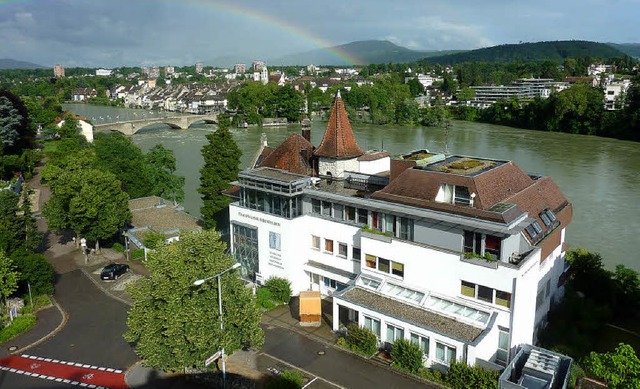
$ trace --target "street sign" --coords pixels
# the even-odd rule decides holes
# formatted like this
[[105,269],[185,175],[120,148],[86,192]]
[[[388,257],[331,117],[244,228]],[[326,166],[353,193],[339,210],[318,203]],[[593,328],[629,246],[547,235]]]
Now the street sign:
[[219,358],[222,354],[222,350],[220,350],[205,360],[205,367],[209,365]]

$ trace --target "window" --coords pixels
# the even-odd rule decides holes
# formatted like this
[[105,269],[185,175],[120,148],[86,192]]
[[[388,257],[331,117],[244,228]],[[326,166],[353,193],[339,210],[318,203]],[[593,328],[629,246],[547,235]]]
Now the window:
[[535,221],[531,224],[535,230],[538,234],[542,233],[542,229],[540,225],[537,221]]
[[493,301],[493,289],[478,284],[477,289],[477,299],[487,302],[492,303]]
[[471,197],[470,195],[467,187],[455,186],[454,189],[454,199],[453,203],[456,205],[460,205],[471,206]]
[[371,212],[372,216],[372,228],[378,229],[378,230],[382,231],[382,222],[380,219],[380,214],[377,212],[373,211]]
[[340,256],[346,258],[347,256],[347,244],[343,243],[338,243],[338,249],[339,247],[338,254]]
[[380,321],[376,319],[370,317],[364,316],[364,328],[366,328],[370,330],[379,338],[381,334],[380,333],[381,329],[380,328]]
[[538,234],[534,228],[533,225],[528,225],[525,229],[531,238],[532,239],[537,239],[535,238],[539,235]]
[[321,212],[321,204],[320,200],[314,199],[311,200],[312,204],[312,213],[316,214],[320,214]]
[[464,241],[463,245],[464,249],[464,252],[468,252],[477,254],[482,255],[481,251],[482,249],[482,233],[475,233],[471,231],[464,231]]
[[345,209],[345,220],[349,221],[353,221],[352,222],[356,220],[356,210],[354,207],[346,206]]
[[325,277],[323,277],[323,279],[325,287],[333,289],[336,289],[338,284],[335,280]]
[[404,275],[404,265],[400,263],[394,262],[392,262],[392,274],[398,276],[403,277]]
[[416,303],[420,303],[425,295],[424,293],[401,286],[390,283],[386,283],[383,288],[382,292],[389,295],[406,299],[411,300]]
[[279,233],[271,232],[269,232],[269,248],[275,250],[280,251],[281,247],[281,237]]
[[546,209],[544,212],[550,220],[551,222],[555,222],[557,218],[556,217],[554,213],[550,209]]
[[396,327],[392,325],[387,324],[387,337],[386,341],[390,343],[394,343],[397,339],[403,339],[404,337],[404,331],[402,328]]
[[456,360],[456,349],[453,347],[437,342],[436,343],[436,360],[447,365]]
[[468,253],[472,253],[480,255],[484,255],[488,252],[494,259],[499,260],[501,255],[501,237],[490,235],[477,232],[467,231],[465,229],[463,240],[463,252]]
[[496,260],[500,260],[501,244],[501,238],[491,235],[485,235],[485,245],[484,254],[488,253]]
[[551,221],[547,215],[543,212],[544,213],[540,213],[539,215],[541,219],[546,226],[550,226],[551,225]]
[[385,232],[392,233],[395,237],[396,227],[396,217],[393,215],[386,214],[385,217]]
[[511,293],[496,290],[495,303],[495,304],[503,306],[507,308],[510,308],[511,298]]
[[366,266],[370,268],[376,269],[382,272],[389,274],[389,273],[400,277],[404,277],[404,266],[403,264],[386,259],[377,257],[369,254],[365,254],[366,262]]
[[498,345],[496,355],[496,361],[501,363],[506,364],[508,360],[509,348],[509,332],[501,329],[500,328],[499,333]]
[[360,261],[361,259],[361,249],[356,247],[352,247],[352,259],[355,260]]
[[377,257],[374,256],[369,254],[367,254],[365,255],[366,261],[366,266],[370,268],[376,269],[377,265]]
[[334,207],[334,218],[341,220],[345,219],[344,218],[344,209],[343,205],[337,204],[335,204]]
[[390,261],[386,259],[382,258],[378,258],[378,270],[383,271],[381,272],[389,273],[390,271]]
[[413,230],[414,224],[412,219],[401,217],[400,220],[400,229],[398,237],[401,239],[408,240],[413,240]]
[[333,249],[334,251],[333,244],[333,240],[325,239],[325,245],[324,250],[325,252],[333,254]]
[[359,208],[357,211],[358,223],[363,224],[368,224],[368,210],[366,209]]
[[320,250],[320,237],[312,235],[312,248],[317,249],[315,250]]
[[476,285],[472,283],[464,281],[462,281],[461,284],[461,293],[462,295],[470,297],[475,298],[475,289]]
[[411,333],[410,338],[411,343],[418,345],[418,346],[422,352],[425,357],[428,357],[429,353],[429,338],[417,334]]
[[331,217],[332,215],[332,209],[331,205],[332,205],[330,202],[322,201],[322,215],[324,216]]

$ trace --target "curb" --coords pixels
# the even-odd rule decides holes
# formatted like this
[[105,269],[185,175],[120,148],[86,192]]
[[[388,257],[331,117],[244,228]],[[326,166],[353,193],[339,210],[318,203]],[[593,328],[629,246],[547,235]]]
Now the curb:
[[128,306],[132,306],[132,303],[124,299],[113,294],[109,291],[107,289],[91,276],[91,275],[85,268],[81,268],[82,273],[97,287],[106,295],[114,299],[123,303]]
[[68,321],[69,316],[63,308],[62,308],[52,295],[50,298],[54,305],[58,310],[61,314],[63,318],[61,322],[56,328],[40,339],[18,350],[13,351],[11,354],[18,354],[22,353],[27,350],[40,344],[54,336],[65,326]]

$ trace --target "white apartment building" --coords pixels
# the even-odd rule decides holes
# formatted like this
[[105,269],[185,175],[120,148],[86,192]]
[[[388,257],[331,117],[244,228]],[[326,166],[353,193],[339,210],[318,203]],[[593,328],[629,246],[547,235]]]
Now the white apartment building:
[[317,290],[333,299],[333,327],[336,331],[353,322],[373,330],[383,347],[402,337],[415,342],[423,349],[425,366],[446,366],[452,361],[505,365],[519,345],[534,343],[537,329],[544,321],[550,306],[562,293],[565,230],[572,217],[572,207],[551,178],[527,174],[510,161],[429,153],[424,150],[393,158],[386,152],[366,152],[358,146],[341,98],[337,95],[323,139],[316,149],[310,142],[310,129],[290,136],[277,149],[264,145],[256,157],[254,167],[240,173],[238,182],[228,193],[237,199],[230,206],[231,249],[246,279],[259,282],[273,276],[284,277],[291,281],[294,295],[304,290]]
[[623,98],[630,85],[631,85],[630,80],[626,79],[625,80],[612,82],[606,85],[604,92],[604,106],[606,110],[618,110],[622,108],[624,103]]

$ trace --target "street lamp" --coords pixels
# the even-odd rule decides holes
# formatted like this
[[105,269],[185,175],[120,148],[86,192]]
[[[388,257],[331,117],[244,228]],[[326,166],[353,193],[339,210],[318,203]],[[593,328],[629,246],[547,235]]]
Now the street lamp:
[[[193,286],[199,286],[210,279],[217,278],[218,299],[218,303],[220,322],[220,327],[221,331],[224,331],[224,326],[222,316],[222,306],[221,289],[221,285],[220,276],[232,270],[239,268],[241,264],[236,262],[229,268],[213,276],[212,276],[194,281]],[[223,386],[226,386],[226,372],[225,351],[223,346],[221,352],[222,364]]]

